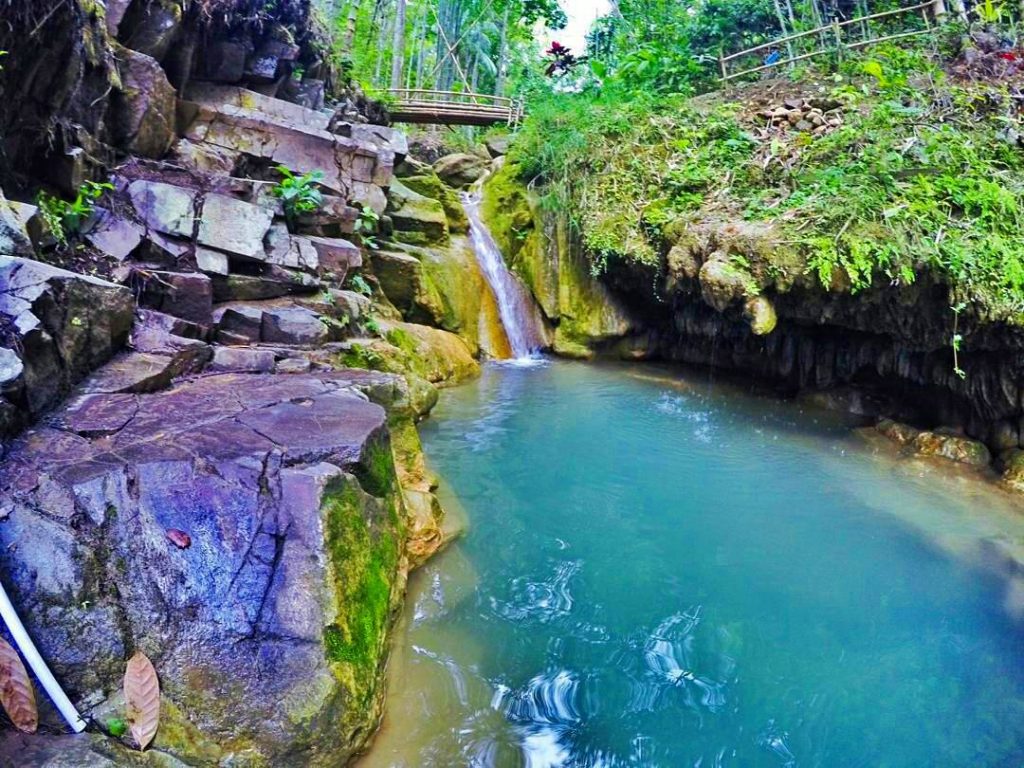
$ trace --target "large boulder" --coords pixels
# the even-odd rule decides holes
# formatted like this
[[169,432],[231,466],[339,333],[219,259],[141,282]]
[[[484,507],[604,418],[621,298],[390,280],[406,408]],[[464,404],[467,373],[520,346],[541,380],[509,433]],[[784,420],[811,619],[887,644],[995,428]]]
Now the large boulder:
[[468,233],[469,225],[465,210],[457,192],[442,182],[438,176],[427,166],[424,172],[402,178],[401,183],[406,187],[426,197],[438,200],[443,206],[448,222],[449,230],[453,233]]
[[132,328],[134,305],[132,294],[127,288],[30,260],[0,255],[0,344],[16,351],[4,353],[3,400],[8,407],[0,407],[0,435],[7,435],[55,404],[84,376],[112,357],[124,344]]
[[394,228],[394,237],[399,241],[416,245],[427,245],[447,242],[449,235],[447,216],[441,202],[418,193],[410,189],[396,179],[389,190],[387,211]]
[[381,288],[388,299],[402,314],[405,319],[414,322],[423,322],[440,325],[444,317],[444,307],[442,298],[428,277],[419,258],[406,253],[379,250],[372,253],[372,266]]
[[264,250],[264,240],[273,222],[273,211],[226,195],[218,194],[207,194],[203,199],[197,233],[197,243],[246,259],[262,261],[266,258]]
[[[73,701],[100,725],[126,714],[120,692],[125,660],[139,649],[154,660],[164,696],[161,727],[153,746],[164,765],[344,765],[373,732],[381,712],[388,628],[404,589],[406,527],[384,409],[367,399],[401,401],[402,381],[379,374],[351,371],[313,375],[222,374],[205,376],[157,394],[93,394],[75,399],[46,423],[15,441],[0,468],[0,575],[28,629]],[[58,730],[55,713],[44,710],[44,724]],[[85,750],[82,765],[95,764]]]
[[300,307],[282,307],[265,310],[262,315],[261,336],[263,342],[298,345],[316,345],[328,340],[329,332],[326,325],[314,311]]
[[443,156],[433,164],[434,171],[445,183],[457,188],[467,187],[482,177],[486,171],[489,163],[486,159],[477,155],[462,153],[457,153]]
[[150,56],[129,49],[120,49],[118,58],[121,86],[114,94],[111,104],[111,128],[115,141],[129,153],[160,159],[167,152],[175,138],[176,93],[158,62]]
[[131,182],[127,187],[128,195],[137,214],[144,224],[150,229],[165,235],[188,238],[193,236],[197,211],[196,193],[192,190],[161,182],[154,182],[140,179]]
[[25,223],[20,211],[20,207],[8,202],[0,190],[0,255],[30,257],[33,253],[31,241],[26,230]]
[[139,269],[134,272],[132,281],[138,294],[140,305],[186,320],[208,326],[212,320],[213,289],[210,276],[198,273],[185,273]]
[[153,0],[146,2],[138,2],[130,3],[128,8],[122,11],[115,2],[115,14],[123,17],[117,25],[118,37],[133,51],[139,52],[160,61],[167,55],[179,33],[182,22],[182,3],[165,0]]

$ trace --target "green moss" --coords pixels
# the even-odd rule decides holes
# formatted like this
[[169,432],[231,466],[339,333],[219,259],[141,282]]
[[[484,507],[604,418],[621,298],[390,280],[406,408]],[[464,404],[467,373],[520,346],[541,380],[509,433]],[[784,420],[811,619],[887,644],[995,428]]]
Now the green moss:
[[411,355],[416,354],[417,346],[415,341],[410,334],[403,329],[399,328],[395,328],[388,331],[385,335],[385,337],[389,343],[406,353]]
[[394,490],[395,482],[395,469],[393,457],[389,443],[381,439],[370,441],[364,449],[357,473],[361,486],[370,494],[377,497],[385,497]]
[[384,638],[389,621],[392,589],[395,581],[400,550],[399,534],[381,521],[373,521],[368,513],[369,500],[361,494],[354,482],[350,479],[330,489],[325,497],[324,510],[326,536],[338,598],[336,621],[324,629],[325,654],[329,661],[341,666],[340,674],[349,681],[354,694],[367,701],[373,694],[375,676],[385,647]]
[[797,276],[809,273],[823,288],[859,291],[871,285],[909,285],[925,274],[952,287],[951,303],[968,302],[982,319],[1024,323],[1024,156],[1006,125],[1000,84],[949,82],[940,68],[920,55],[909,58],[900,46],[877,46],[866,56],[887,74],[883,81],[859,77],[864,61],[851,56],[848,76],[829,91],[808,87],[807,97],[828,100],[831,125],[812,131],[765,125],[763,92],[758,85],[746,103],[742,89],[712,100],[599,93],[562,94],[535,103],[509,154],[505,170],[491,182],[485,210],[492,225],[506,233],[501,244],[509,257],[517,253],[516,226],[507,221],[519,208],[510,178],[541,191],[543,207],[569,215],[594,274],[617,262],[657,267],[670,242],[676,221],[758,222],[775,230],[778,252],[747,253],[754,274],[778,272],[775,290],[787,291]]
[[513,263],[534,227],[534,221],[531,213],[525,186],[520,179],[521,169],[513,163],[507,161],[499,171],[491,176],[485,184],[481,209],[482,217],[489,227],[507,262]]
[[407,187],[420,194],[438,201],[441,203],[448,220],[449,227],[452,232],[467,232],[469,224],[463,207],[456,191],[449,187],[435,174],[422,175],[403,178],[402,182]]

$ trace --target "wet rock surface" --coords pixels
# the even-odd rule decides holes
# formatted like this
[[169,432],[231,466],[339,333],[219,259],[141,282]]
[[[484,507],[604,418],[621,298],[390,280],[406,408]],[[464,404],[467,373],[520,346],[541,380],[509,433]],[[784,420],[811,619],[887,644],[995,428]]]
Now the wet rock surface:
[[9,348],[4,358],[3,406],[0,410],[0,436],[11,434],[30,419],[56,404],[86,374],[107,360],[125,344],[132,326],[134,305],[131,293],[124,287],[21,258],[0,256],[0,320],[4,346]]
[[[83,394],[13,443],[0,470],[0,540],[8,553],[1,567],[5,583],[45,655],[76,702],[104,700],[119,687],[125,657],[140,647],[155,661],[167,695],[211,741],[244,745],[267,757],[289,754],[309,765],[335,759],[374,716],[358,702],[375,691],[375,668],[354,685],[324,651],[324,631],[339,620],[337,572],[345,566],[331,550],[322,513],[327,495],[343,491],[367,526],[401,542],[397,519],[384,514],[389,505],[401,505],[375,457],[389,446],[386,411],[370,397],[393,406],[402,402],[402,380],[380,373],[342,371],[312,375],[215,374],[184,382],[154,395],[119,392]],[[169,529],[185,530],[193,543],[185,550],[167,539]],[[388,581],[396,586],[405,576],[396,558]]]

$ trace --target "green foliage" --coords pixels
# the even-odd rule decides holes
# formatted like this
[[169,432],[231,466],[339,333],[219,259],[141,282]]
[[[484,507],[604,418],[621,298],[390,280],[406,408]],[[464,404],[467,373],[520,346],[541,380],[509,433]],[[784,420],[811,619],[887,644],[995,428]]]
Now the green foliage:
[[282,201],[285,217],[290,228],[294,229],[301,215],[319,210],[323,202],[323,198],[318,186],[325,176],[322,171],[317,170],[301,175],[297,175],[285,166],[279,165],[275,169],[283,178],[272,187],[272,194]]
[[588,52],[592,74],[606,88],[664,94],[687,94],[711,90],[717,87],[718,68],[717,57],[720,49],[736,50],[764,42],[780,35],[780,28],[770,0],[691,0],[685,3],[674,0],[624,0],[618,4],[620,13],[599,19],[588,35]]
[[335,329],[339,331],[343,331],[347,330],[351,323],[351,319],[348,315],[337,318],[327,315],[321,315],[319,319],[328,329]]
[[36,200],[40,213],[53,236],[60,245],[66,246],[71,238],[79,234],[83,226],[95,212],[95,205],[105,192],[115,189],[112,184],[86,181],[78,190],[74,201],[69,202],[41,191],[37,196]]
[[[1017,145],[1013,102],[1001,88],[951,84],[920,47],[879,46],[844,63],[843,71],[861,73],[854,82],[837,75],[831,96],[845,104],[843,125],[823,135],[792,130],[759,134],[765,122],[739,102],[697,106],[677,96],[625,98],[609,89],[538,99],[509,155],[510,173],[544,193],[543,204],[569,213],[596,273],[617,259],[655,265],[667,248],[665,231],[695,218],[748,219],[765,222],[797,254],[803,269],[828,287],[846,285],[857,291],[878,283],[910,284],[925,270],[951,285],[958,299],[983,307],[990,316],[1024,323],[1024,155]],[[779,270],[768,256],[764,271]]]
[[649,237],[683,212],[696,210],[727,168],[739,168],[751,157],[755,144],[726,107],[705,115],[698,114],[681,97],[641,98],[625,101],[607,92],[556,98],[538,104],[511,150],[508,161],[525,182],[544,185],[548,192],[542,203],[568,212],[593,260],[594,273],[602,272],[608,261],[621,258],[652,264],[658,261],[657,242]]
[[349,288],[359,294],[368,297],[372,296],[373,289],[364,277],[360,274],[354,273],[350,273],[346,281]]
[[417,344],[411,335],[403,329],[399,328],[394,328],[387,332],[385,337],[387,341],[407,354],[414,355],[417,353]]
[[128,724],[124,719],[118,718],[109,718],[105,724],[106,730],[114,737],[119,738],[125,735],[128,729]]
[[384,370],[387,360],[375,350],[368,346],[361,344],[352,344],[352,346],[341,355],[340,360],[341,364],[345,367],[367,370]]
[[363,246],[372,250],[376,250],[380,247],[376,237],[379,227],[379,214],[371,208],[367,207],[360,208],[358,217],[355,222],[354,230]]
[[382,336],[382,331],[381,327],[376,319],[371,317],[366,319],[363,323],[364,329],[369,333],[375,336]]

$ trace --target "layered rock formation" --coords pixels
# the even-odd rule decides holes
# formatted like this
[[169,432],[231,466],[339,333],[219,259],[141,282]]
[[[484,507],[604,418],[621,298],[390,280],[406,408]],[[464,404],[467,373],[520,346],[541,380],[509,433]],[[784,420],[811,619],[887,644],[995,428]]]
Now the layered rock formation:
[[[629,358],[656,358],[717,367],[772,381],[789,391],[818,390],[835,392],[869,419],[890,415],[928,428],[941,427],[958,440],[975,439],[967,449],[942,439],[923,449],[932,455],[969,454],[971,463],[990,452],[998,469],[1012,465],[1024,443],[1021,354],[1024,338],[1019,325],[951,312],[948,288],[923,275],[910,287],[877,286],[855,294],[839,280],[826,291],[766,225],[727,221],[691,221],[667,228],[669,242],[658,265],[609,263],[599,278],[590,274],[591,259],[581,252],[565,217],[543,211],[510,171],[502,171],[486,185],[485,214],[513,269],[527,282],[555,329],[555,350],[568,355],[612,354]],[[951,338],[960,335],[958,360],[963,376],[955,370]],[[847,398],[851,386],[871,396]]]

